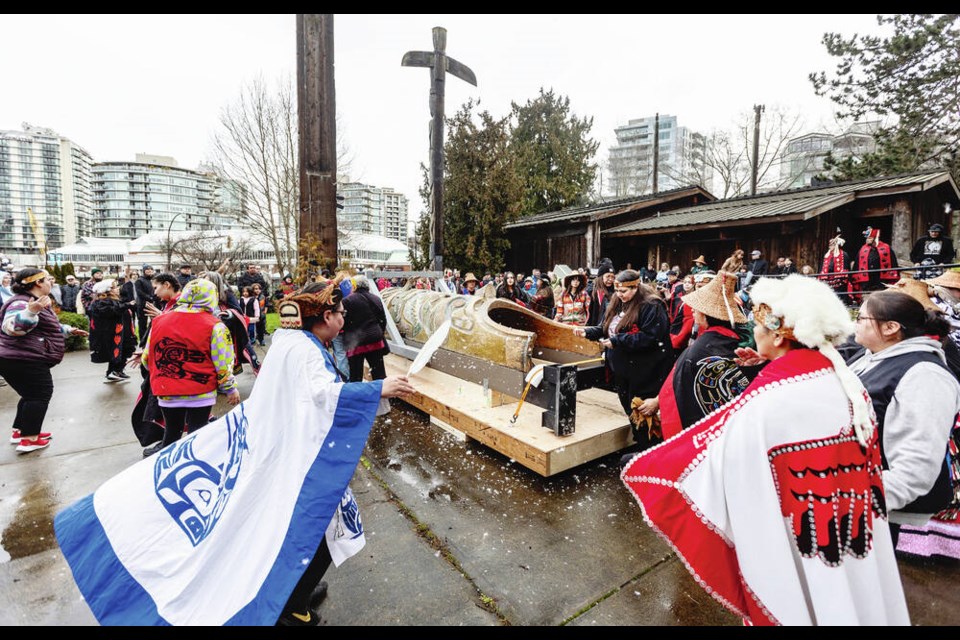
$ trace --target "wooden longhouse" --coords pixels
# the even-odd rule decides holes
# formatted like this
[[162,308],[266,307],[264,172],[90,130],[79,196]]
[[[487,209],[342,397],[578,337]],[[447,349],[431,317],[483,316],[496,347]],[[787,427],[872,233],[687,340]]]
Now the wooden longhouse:
[[656,268],[662,262],[678,265],[686,272],[701,253],[710,268],[716,269],[737,249],[744,249],[748,261],[752,250],[759,249],[772,266],[780,255],[791,258],[798,269],[807,263],[818,272],[829,240],[838,230],[847,241],[845,248],[853,258],[863,243],[862,231],[868,226],[879,227],[881,240],[889,243],[903,266],[908,266],[910,250],[915,240],[926,233],[930,224],[942,223],[956,243],[960,234],[960,191],[947,171],[929,171],[887,177],[795,189],[710,202],[664,211],[616,226],[607,226],[601,231],[600,250],[602,255],[627,256],[613,262],[620,269],[629,261],[635,266],[646,263]]
[[[565,264],[572,267],[596,267],[601,257],[610,257],[619,269],[630,263],[639,269],[642,257],[630,251],[630,243],[618,243],[614,246],[603,240],[607,230],[663,213],[715,200],[714,196],[698,186],[689,186],[660,193],[543,213],[523,218],[505,226],[511,246],[506,258],[507,268],[528,273],[535,267],[546,270],[557,264]],[[609,253],[623,244],[624,253]]]

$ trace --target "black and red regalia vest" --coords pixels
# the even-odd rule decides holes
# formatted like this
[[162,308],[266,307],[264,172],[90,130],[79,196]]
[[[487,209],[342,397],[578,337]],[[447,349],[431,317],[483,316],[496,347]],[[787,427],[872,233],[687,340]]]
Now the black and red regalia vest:
[[183,313],[173,312],[159,315],[153,319],[150,337],[150,382],[153,393],[157,396],[197,395],[216,390],[218,386],[216,369],[212,361],[211,348],[211,338],[214,327],[219,321],[214,315],[205,312],[195,313]]
[[844,257],[844,252],[838,249],[837,253],[827,252],[823,259],[820,274],[836,274],[832,276],[820,279],[835,290],[842,287],[847,284],[847,272]]
[[[880,280],[885,283],[894,284],[899,280],[899,273],[895,270],[891,270],[892,266],[892,261],[890,248],[888,244],[877,240],[876,248],[880,261],[880,268],[884,270],[880,272]],[[864,244],[859,251],[858,262],[858,271],[864,271],[869,269],[868,261],[871,245]],[[853,282],[859,284],[866,283],[870,278],[870,274],[866,273],[853,273],[850,277]]]

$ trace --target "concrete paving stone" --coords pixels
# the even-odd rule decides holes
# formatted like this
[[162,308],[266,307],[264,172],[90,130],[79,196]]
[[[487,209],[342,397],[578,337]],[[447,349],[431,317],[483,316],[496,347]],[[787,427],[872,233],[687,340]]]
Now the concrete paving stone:
[[391,415],[391,423],[378,421],[368,442],[367,455],[404,503],[448,545],[465,570],[487,596],[493,597],[508,620],[517,625],[549,625],[561,623],[610,591],[612,585],[621,585],[659,563],[672,552],[643,522],[640,511],[618,479],[618,454],[546,479],[480,444],[459,441],[416,416],[414,411],[400,404]]
[[703,590],[693,579],[678,558],[674,556],[655,567],[648,573],[631,581],[581,615],[567,623],[572,626],[618,626],[623,624],[654,626],[741,626],[740,618],[730,613]]
[[415,532],[415,525],[400,513],[376,478],[361,465],[351,484],[361,509],[367,543],[363,550],[340,567],[331,566],[325,577],[330,586],[328,596],[319,609],[322,625],[392,625],[415,626],[457,625],[484,626],[501,624],[496,615],[481,608],[480,596],[467,579]]

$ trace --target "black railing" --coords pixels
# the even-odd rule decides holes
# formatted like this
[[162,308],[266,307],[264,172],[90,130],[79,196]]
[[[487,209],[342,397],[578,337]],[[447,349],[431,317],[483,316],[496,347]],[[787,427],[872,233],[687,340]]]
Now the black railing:
[[[851,276],[858,274],[868,274],[883,273],[894,271],[900,274],[904,272],[913,272],[916,279],[923,280],[932,279],[949,270],[960,268],[960,263],[952,263],[948,264],[924,265],[875,269],[846,271],[839,273],[826,273],[808,274],[808,277],[813,277],[831,284],[836,280],[842,280],[845,285],[849,284],[849,291],[835,290],[835,293],[849,305],[858,304],[860,299],[865,295],[869,295],[870,291],[859,290],[861,284],[853,282]],[[784,278],[784,274],[769,274],[759,277],[774,278]],[[758,278],[754,277],[750,284],[754,284]],[[889,280],[886,284],[893,284]]]

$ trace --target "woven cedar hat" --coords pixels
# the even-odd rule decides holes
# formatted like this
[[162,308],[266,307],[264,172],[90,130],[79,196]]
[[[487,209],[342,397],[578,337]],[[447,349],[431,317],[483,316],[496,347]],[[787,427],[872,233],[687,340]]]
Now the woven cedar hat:
[[886,284],[887,290],[894,291],[900,291],[912,297],[920,302],[926,309],[939,310],[935,303],[931,300],[929,293],[929,283],[917,280],[911,277],[902,277],[899,281],[894,284]]
[[465,277],[463,281],[463,284],[465,284],[472,281],[475,282],[480,283],[480,279],[479,281],[472,272],[468,272]]
[[960,272],[954,271],[946,271],[938,277],[925,281],[931,285],[941,286],[949,288],[960,289]]
[[692,261],[695,263],[704,264],[705,266],[706,262],[705,258],[701,253],[701,255]]
[[719,274],[701,288],[686,294],[683,298],[684,304],[710,317],[736,324],[746,323],[747,319],[736,302],[734,289],[737,279],[735,275],[728,272],[721,271]]

